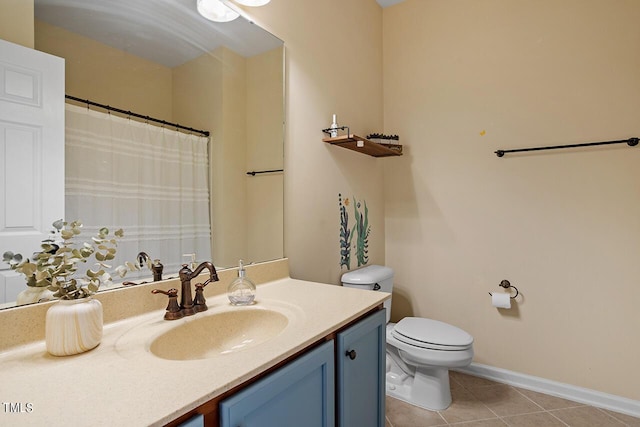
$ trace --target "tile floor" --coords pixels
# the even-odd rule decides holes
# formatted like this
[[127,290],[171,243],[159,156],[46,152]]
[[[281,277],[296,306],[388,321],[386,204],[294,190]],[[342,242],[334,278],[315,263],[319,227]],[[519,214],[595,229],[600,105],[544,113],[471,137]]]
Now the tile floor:
[[496,426],[531,427],[606,427],[610,426],[619,427],[625,426],[640,427],[640,419],[543,394],[452,371],[450,377],[453,403],[446,410],[437,412],[425,410],[390,397],[386,397],[386,427],[424,427],[453,425],[463,427],[492,427]]

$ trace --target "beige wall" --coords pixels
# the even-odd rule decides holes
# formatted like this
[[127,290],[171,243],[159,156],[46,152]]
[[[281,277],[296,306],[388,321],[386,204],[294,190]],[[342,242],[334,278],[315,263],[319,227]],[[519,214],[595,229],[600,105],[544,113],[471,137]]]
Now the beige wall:
[[214,232],[223,233],[224,238],[219,245],[219,254],[216,258],[226,265],[236,265],[240,257],[247,252],[247,231],[246,227],[247,213],[246,182],[246,164],[247,150],[246,141],[247,137],[246,122],[246,61],[241,57],[224,48],[223,62],[224,66],[222,89],[222,113],[223,127],[220,141],[213,141],[214,151],[216,146],[223,145],[222,152],[219,157],[214,158],[214,174],[220,169],[222,175],[221,188],[221,197],[217,197],[213,204],[217,204],[222,216],[225,220],[221,228]]
[[[411,314],[443,320],[462,327],[475,337],[476,362],[580,386],[640,400],[640,372],[635,368],[640,350],[639,328],[640,286],[640,149],[622,146],[497,157],[492,152],[500,149],[622,139],[640,135],[640,2],[629,0],[543,0],[539,1],[483,0],[409,0],[384,11],[384,130],[400,134],[407,146],[407,155],[385,162],[386,263],[396,270],[395,316]],[[509,312],[491,308],[488,291],[497,292],[500,280],[509,279],[523,295]]]
[[[283,100],[284,82],[284,65],[283,60],[284,48],[278,48],[247,59],[247,82],[247,111],[246,115],[247,145],[246,171],[256,171],[282,169],[284,165],[283,141],[284,137],[284,104]],[[283,173],[272,173],[253,176],[245,175],[247,194],[247,246],[248,260],[267,260],[281,257],[284,251],[283,207],[284,209],[283,188]]]
[[34,6],[33,0],[0,0],[0,39],[1,39],[30,48],[34,48],[34,22],[33,20]]
[[293,2],[275,1],[264,7],[247,9],[257,23],[285,41],[286,74],[285,181],[285,254],[290,260],[292,277],[338,284],[344,271],[340,269],[339,238],[340,224],[338,194],[367,200],[371,230],[369,246],[370,263],[384,263],[384,211],[382,167],[385,161],[323,143],[321,129],[329,127],[332,113],[337,113],[339,123],[350,126],[351,131],[361,135],[382,130],[382,10],[374,0],[327,0],[323,1],[302,0]]
[[220,48],[210,54],[204,55],[173,69],[175,118],[179,122],[188,121],[195,127],[212,130],[211,138],[212,186],[212,230],[214,235],[212,251],[216,266],[235,266],[241,258],[247,263],[256,261],[280,258],[283,252],[282,234],[283,186],[282,174],[253,177],[246,176],[246,171],[265,169],[282,168],[283,159],[282,94],[283,74],[282,47],[250,58],[244,58],[225,48]]
[[173,121],[172,104],[172,72],[170,68],[160,65],[60,28],[35,20],[35,49],[65,58],[66,90],[67,94],[169,121]]

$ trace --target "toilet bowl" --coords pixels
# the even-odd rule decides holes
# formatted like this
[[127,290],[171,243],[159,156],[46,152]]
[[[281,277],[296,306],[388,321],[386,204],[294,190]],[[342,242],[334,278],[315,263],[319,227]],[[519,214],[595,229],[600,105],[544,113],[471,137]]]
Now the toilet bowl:
[[[449,369],[469,366],[473,358],[473,337],[465,331],[449,324],[435,320],[416,317],[407,317],[394,324],[389,322],[390,317],[391,299],[384,302],[387,310],[386,347],[386,394],[420,407],[431,410],[444,410],[451,404],[449,377]],[[391,293],[393,285],[393,270],[387,267],[373,265],[346,273],[342,277],[343,286],[361,289],[378,290]]]

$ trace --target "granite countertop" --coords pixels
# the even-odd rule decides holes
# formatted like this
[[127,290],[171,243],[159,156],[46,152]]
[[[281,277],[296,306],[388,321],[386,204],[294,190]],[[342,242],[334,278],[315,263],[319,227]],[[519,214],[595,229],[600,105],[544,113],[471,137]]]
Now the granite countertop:
[[[391,295],[386,293],[360,290],[286,278],[258,285],[256,303],[248,309],[271,309],[287,315],[288,326],[272,339],[244,350],[206,359],[180,361],[161,359],[150,352],[150,344],[155,337],[178,325],[220,312],[247,308],[230,306],[224,293],[208,299],[209,311],[174,321],[163,321],[164,310],[157,310],[105,325],[101,345],[87,353],[65,357],[55,357],[48,354],[43,341],[15,347],[0,354],[0,396],[4,407],[0,409],[0,425],[34,425],[149,426],[162,425],[259,374],[338,329],[380,304]],[[8,402],[13,405],[12,410],[7,407]]]

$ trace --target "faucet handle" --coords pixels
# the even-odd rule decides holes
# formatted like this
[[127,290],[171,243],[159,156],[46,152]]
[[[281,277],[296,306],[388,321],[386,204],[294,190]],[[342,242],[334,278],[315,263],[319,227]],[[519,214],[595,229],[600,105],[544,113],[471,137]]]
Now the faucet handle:
[[183,317],[183,313],[181,310],[177,301],[178,289],[172,288],[167,291],[165,291],[158,289],[154,289],[151,291],[154,295],[160,293],[168,296],[169,300],[164,317],[167,320],[175,320]]
[[205,282],[204,284],[200,283],[195,284],[194,310],[197,312],[206,311],[208,308],[206,304],[206,300],[204,296],[204,288],[209,282]]

